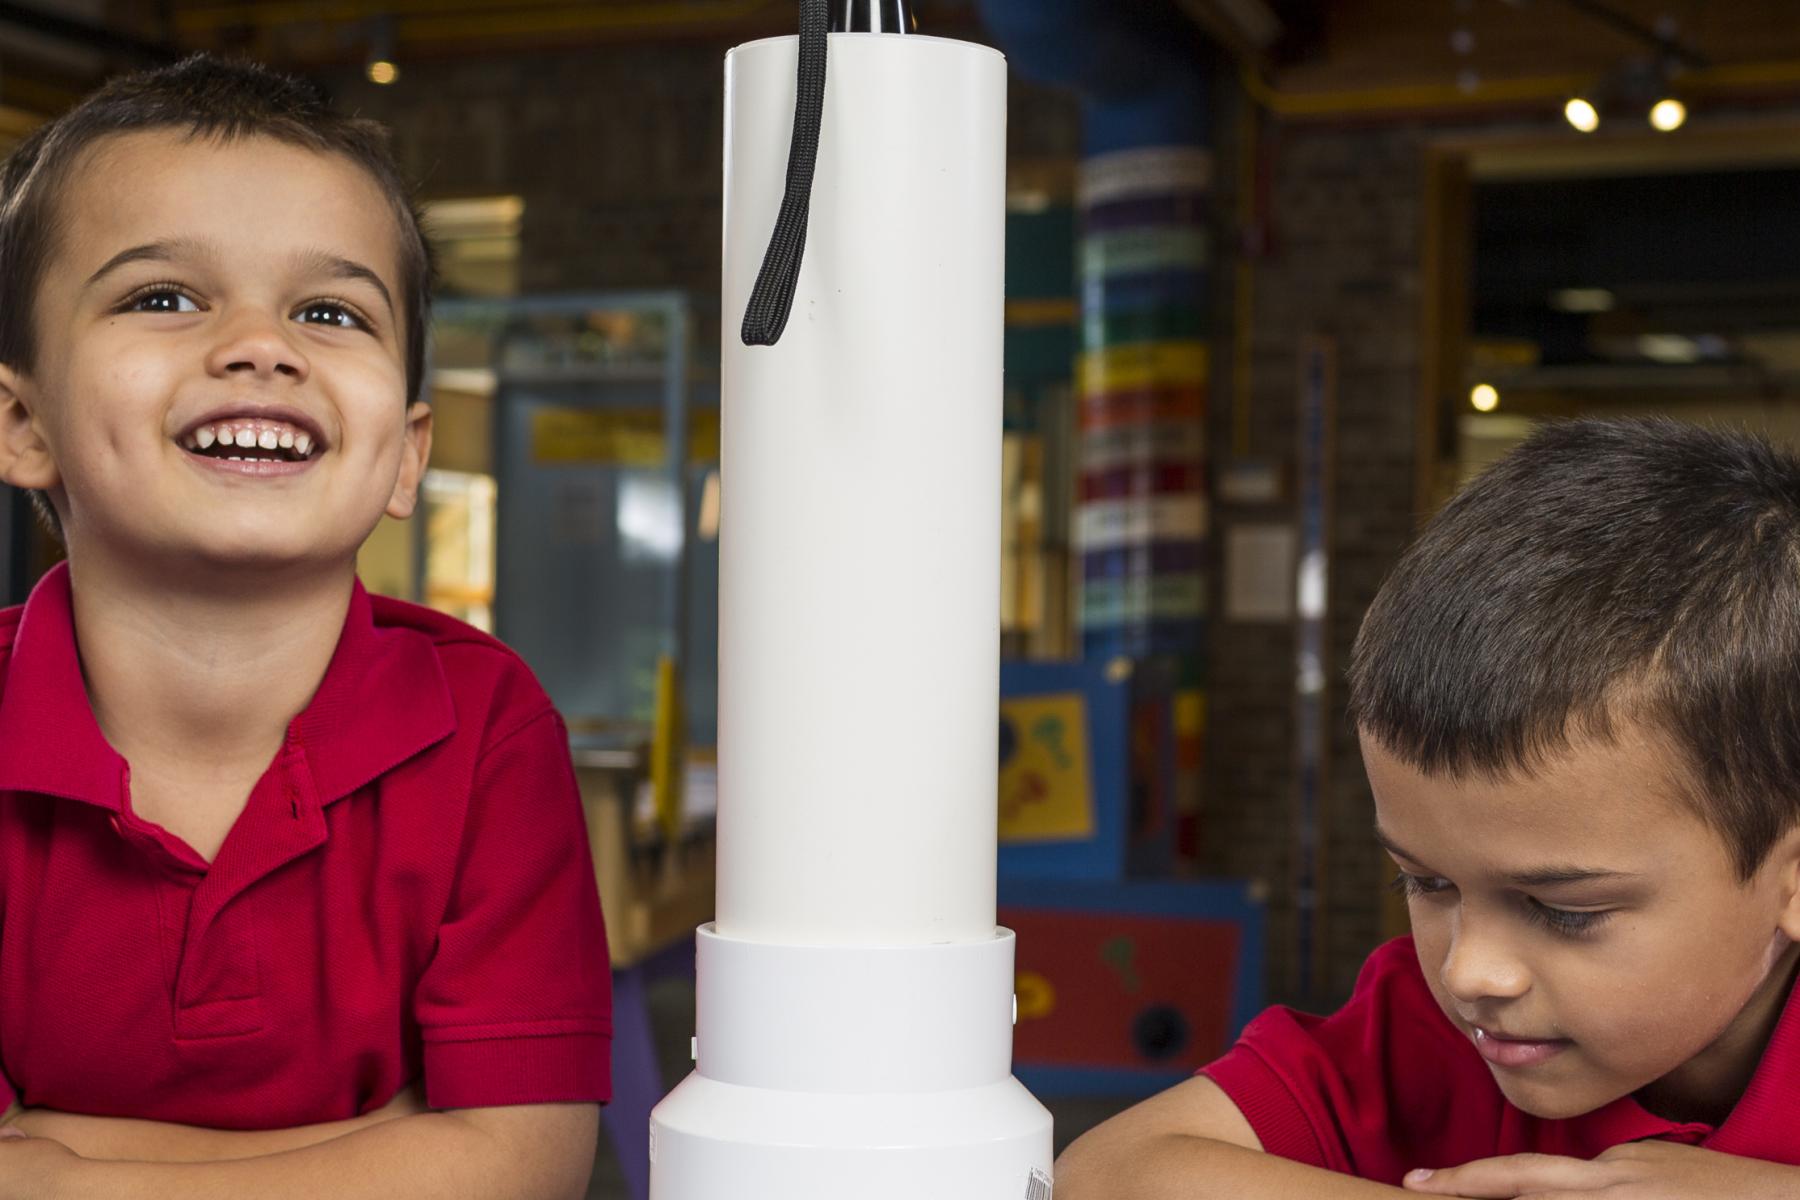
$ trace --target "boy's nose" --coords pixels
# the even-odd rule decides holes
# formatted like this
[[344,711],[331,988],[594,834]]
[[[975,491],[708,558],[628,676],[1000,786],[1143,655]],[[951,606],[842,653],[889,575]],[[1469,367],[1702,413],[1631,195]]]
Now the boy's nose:
[[297,381],[305,381],[311,367],[306,357],[275,322],[259,315],[245,314],[232,322],[208,356],[207,367],[209,373],[220,377],[247,374],[260,378],[290,377]]
[[1530,989],[1530,973],[1507,941],[1490,923],[1472,921],[1464,910],[1454,918],[1450,943],[1440,970],[1440,981],[1447,992],[1462,1003],[1472,1005],[1483,1000],[1517,998]]

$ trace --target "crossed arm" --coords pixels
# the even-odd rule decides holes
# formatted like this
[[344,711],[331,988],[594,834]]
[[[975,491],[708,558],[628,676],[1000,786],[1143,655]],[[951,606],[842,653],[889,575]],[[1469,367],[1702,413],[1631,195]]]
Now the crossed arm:
[[596,1104],[548,1104],[440,1111],[427,1110],[417,1091],[407,1091],[381,1110],[351,1120],[282,1130],[239,1132],[12,1107],[0,1122],[0,1200],[166,1200],[212,1200],[253,1195],[271,1200],[329,1195],[350,1200],[460,1200],[490,1197],[523,1200],[578,1200],[585,1193],[599,1129]]
[[1056,1200],[1248,1200],[1305,1197],[1309,1200],[1369,1200],[1426,1195],[1502,1200],[1788,1200],[1800,1195],[1800,1168],[1668,1142],[1648,1141],[1617,1145],[1592,1160],[1537,1154],[1516,1154],[1409,1174],[1403,1189],[1335,1173],[1262,1153],[1260,1141],[1240,1110],[1209,1078],[1195,1077],[1122,1113],[1077,1140],[1056,1163]]
[[1405,1195],[1400,1189],[1323,1170],[1263,1153],[1256,1133],[1233,1102],[1207,1077],[1195,1077],[1135,1106],[1088,1132],[1069,1147],[1055,1165],[1056,1200],[1249,1200],[1303,1196],[1311,1200],[1380,1200]]

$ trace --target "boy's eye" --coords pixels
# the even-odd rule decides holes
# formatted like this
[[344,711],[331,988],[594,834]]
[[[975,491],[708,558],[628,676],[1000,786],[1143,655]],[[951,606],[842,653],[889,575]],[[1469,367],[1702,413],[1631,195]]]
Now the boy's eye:
[[1544,926],[1559,934],[1570,936],[1583,936],[1593,932],[1611,915],[1610,911],[1588,911],[1564,909],[1549,905],[1528,897],[1526,904],[1526,914],[1533,922]]
[[133,311],[164,313],[176,313],[199,312],[198,306],[192,299],[182,292],[167,287],[138,294],[130,301],[128,307]]
[[304,323],[320,323],[345,328],[366,328],[365,323],[353,312],[345,306],[333,301],[320,300],[309,303],[298,312],[297,316]]
[[[1565,909],[1550,905],[1531,897],[1522,897],[1522,907],[1525,918],[1562,936],[1580,937],[1592,934],[1611,916],[1611,910],[1593,911]],[[1415,875],[1401,870],[1390,884],[1391,889],[1404,895],[1409,899],[1434,896],[1454,890],[1454,885],[1442,877]]]
[[1448,880],[1441,877],[1415,875],[1401,870],[1390,884],[1391,890],[1409,897],[1432,895],[1448,890],[1453,886]]

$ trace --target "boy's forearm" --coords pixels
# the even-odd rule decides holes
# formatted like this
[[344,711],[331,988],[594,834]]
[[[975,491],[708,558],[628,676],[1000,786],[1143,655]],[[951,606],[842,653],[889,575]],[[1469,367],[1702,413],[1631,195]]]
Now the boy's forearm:
[[490,1197],[523,1200],[581,1200],[591,1170],[598,1124],[597,1107],[590,1105],[537,1106],[494,1120],[495,1110],[426,1113],[393,1119],[309,1146],[260,1157],[211,1162],[84,1161],[75,1165],[55,1195],[66,1200],[237,1200],[250,1195],[263,1200],[297,1200],[328,1196],[341,1200],[472,1200]]
[[427,1111],[418,1089],[407,1089],[381,1109],[351,1119],[282,1129],[260,1130],[225,1130],[139,1119],[96,1116],[45,1109],[11,1109],[0,1123],[13,1126],[32,1136],[55,1140],[85,1159],[167,1163],[182,1162],[214,1162],[259,1157],[312,1146],[390,1120]]
[[1287,1200],[1300,1195],[1310,1200],[1383,1200],[1412,1195],[1401,1189],[1305,1165],[1265,1153],[1204,1138],[1167,1134],[1138,1140],[1127,1146],[1117,1142],[1086,1147],[1078,1140],[1057,1162],[1055,1180],[1056,1200]]

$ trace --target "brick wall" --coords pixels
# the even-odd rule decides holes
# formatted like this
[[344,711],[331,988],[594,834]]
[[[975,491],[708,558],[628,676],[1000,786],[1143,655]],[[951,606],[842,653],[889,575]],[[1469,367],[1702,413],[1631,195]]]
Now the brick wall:
[[602,45],[562,54],[408,63],[399,85],[383,89],[352,75],[329,81],[340,105],[388,123],[404,167],[428,198],[513,193],[524,198],[519,285],[527,292],[584,289],[681,288],[704,300],[717,294],[721,208],[720,154],[724,44],[682,40],[654,46]]
[[[1329,614],[1331,745],[1325,812],[1320,972],[1312,996],[1299,995],[1294,947],[1294,636],[1291,627],[1214,622],[1210,650],[1208,769],[1203,815],[1204,868],[1212,873],[1252,876],[1268,883],[1269,996],[1276,1001],[1328,1006],[1346,994],[1363,957],[1380,938],[1381,859],[1371,838],[1372,810],[1352,734],[1342,717],[1344,668],[1360,617],[1413,526],[1415,397],[1417,393],[1422,143],[1416,128],[1273,127],[1266,147],[1271,167],[1270,249],[1254,266],[1248,454],[1291,467],[1295,456],[1299,357],[1306,339],[1319,334],[1336,342],[1336,455]],[[1208,431],[1216,462],[1228,461],[1234,430],[1229,370],[1220,373]],[[1221,532],[1233,521],[1291,517],[1291,502],[1281,509],[1219,512]]]

